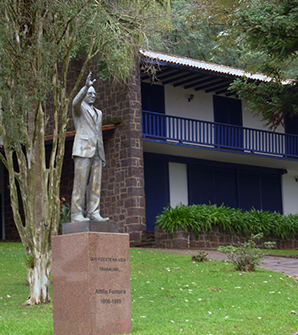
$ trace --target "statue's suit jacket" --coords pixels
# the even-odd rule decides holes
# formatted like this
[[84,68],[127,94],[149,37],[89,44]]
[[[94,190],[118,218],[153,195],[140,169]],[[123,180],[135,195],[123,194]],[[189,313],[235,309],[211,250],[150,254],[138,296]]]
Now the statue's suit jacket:
[[76,133],[74,141],[72,154],[73,156],[91,158],[95,155],[96,150],[98,149],[99,156],[104,163],[105,161],[105,157],[102,134],[102,112],[99,110],[88,104],[84,101],[87,91],[87,87],[83,87],[77,95],[73,101],[73,110],[72,108],[74,122]]

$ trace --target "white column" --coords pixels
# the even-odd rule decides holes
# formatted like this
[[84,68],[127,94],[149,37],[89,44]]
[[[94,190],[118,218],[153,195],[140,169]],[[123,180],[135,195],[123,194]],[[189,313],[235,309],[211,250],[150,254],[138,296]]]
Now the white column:
[[186,164],[176,163],[169,162],[169,172],[170,204],[173,208],[174,207],[180,203],[187,205],[188,205],[188,193],[187,170],[187,166]]
[[287,215],[288,214],[297,214],[298,212],[298,171],[290,170],[288,170],[288,173],[282,176],[282,184],[283,210],[283,214]]

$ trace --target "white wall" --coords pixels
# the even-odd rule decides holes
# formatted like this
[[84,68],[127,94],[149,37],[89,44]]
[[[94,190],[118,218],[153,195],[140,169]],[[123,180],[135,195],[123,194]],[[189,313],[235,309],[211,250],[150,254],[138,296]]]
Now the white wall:
[[187,168],[186,164],[175,163],[169,162],[169,174],[170,196],[170,205],[173,207],[181,203],[187,205],[188,205],[188,191],[187,172]]
[[[199,91],[195,91],[194,89],[185,89],[182,87],[173,87],[173,85],[165,85],[165,104],[166,114],[177,116],[192,118],[200,120],[214,122],[213,103],[213,93],[207,93],[203,90]],[[243,125],[245,127],[257,129],[269,130],[269,129],[262,120],[260,116],[255,116],[250,112],[248,108],[248,104],[243,100],[242,103]],[[281,126],[276,129],[277,132],[284,132],[284,128]],[[188,99],[192,93],[193,94],[193,98],[189,103]]]
[[290,170],[288,170],[288,173],[282,176],[282,188],[283,206],[283,210],[284,214],[294,214],[298,213],[298,171]]
[[[203,91],[196,91],[192,89],[188,89],[186,90],[182,87],[174,87],[171,85],[165,85],[165,104],[166,114],[190,118],[198,119],[206,121],[213,121],[213,99],[211,94],[207,94]],[[188,99],[192,93],[194,97],[189,103]]]
[[[246,101],[242,101],[242,108],[243,122],[243,126],[245,127],[263,130],[269,130],[268,126],[266,126],[266,122],[262,120],[261,116],[257,115],[257,116],[252,113],[248,108],[248,104]],[[280,126],[274,131],[284,133],[284,127],[282,126]]]

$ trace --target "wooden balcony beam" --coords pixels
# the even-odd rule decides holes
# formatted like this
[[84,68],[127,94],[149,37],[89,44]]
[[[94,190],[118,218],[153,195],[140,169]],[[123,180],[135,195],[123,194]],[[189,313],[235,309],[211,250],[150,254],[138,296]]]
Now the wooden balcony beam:
[[[116,126],[115,124],[110,124],[102,126],[102,131],[103,133],[108,131],[112,131],[115,130]],[[71,138],[75,136],[75,130],[71,130],[73,131],[67,131],[66,134],[66,138]],[[53,141],[53,136],[52,134],[50,135],[46,135],[44,138],[45,142]]]

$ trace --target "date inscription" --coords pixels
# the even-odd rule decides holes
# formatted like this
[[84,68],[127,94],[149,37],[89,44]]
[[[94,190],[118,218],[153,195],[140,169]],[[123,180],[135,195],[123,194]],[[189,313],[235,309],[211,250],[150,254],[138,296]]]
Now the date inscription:
[[100,299],[101,304],[121,304],[121,299]]

